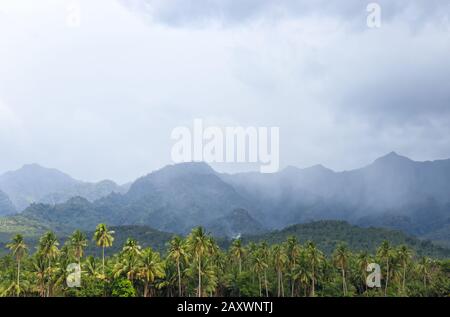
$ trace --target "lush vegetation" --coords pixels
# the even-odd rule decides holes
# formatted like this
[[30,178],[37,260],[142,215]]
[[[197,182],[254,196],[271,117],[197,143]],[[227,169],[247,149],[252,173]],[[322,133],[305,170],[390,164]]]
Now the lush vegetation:
[[[271,245],[264,242],[244,244],[241,239],[233,240],[228,249],[221,249],[216,241],[200,227],[196,228],[185,238],[175,236],[170,239],[163,255],[151,248],[142,248],[137,240],[128,238],[118,253],[108,256],[104,252],[115,244],[115,232],[101,223],[93,234],[92,241],[82,232],[76,230],[62,246],[53,232],[47,232],[40,238],[36,251],[32,253],[22,235],[17,235],[6,245],[11,252],[0,259],[0,295],[5,296],[118,296],[122,297],[139,296],[358,296],[450,296],[450,260],[434,260],[428,257],[418,256],[405,245],[393,246],[387,241],[382,242],[373,254],[366,252],[353,252],[344,244],[338,244],[332,254],[326,255],[311,241],[300,243],[293,235],[285,241]],[[373,262],[379,263],[382,270],[382,288],[369,289],[366,285],[367,265]],[[78,263],[82,269],[81,288],[68,288],[66,281],[70,273],[67,268],[70,263]],[[89,244],[94,244],[100,251],[100,257],[86,256],[85,251]]]

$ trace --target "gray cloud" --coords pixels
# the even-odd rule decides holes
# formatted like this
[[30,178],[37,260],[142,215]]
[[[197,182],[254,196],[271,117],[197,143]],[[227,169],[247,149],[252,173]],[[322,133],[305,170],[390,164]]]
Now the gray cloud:
[[[0,9],[0,146],[8,154],[0,156],[0,172],[16,168],[25,163],[34,162],[61,169],[80,179],[95,180],[110,178],[124,183],[170,162],[170,130],[179,125],[191,126],[193,118],[203,118],[208,125],[279,126],[281,135],[281,165],[306,166],[321,163],[337,170],[359,167],[392,150],[419,160],[450,157],[450,37],[448,1],[382,1],[383,25],[379,30],[365,27],[365,1],[187,1],[123,1],[119,2],[81,0],[81,27],[73,29],[64,25],[65,1],[41,0],[39,6],[33,6],[35,0],[23,0],[32,10],[17,2],[2,2]],[[237,167],[221,166],[224,170],[233,171]]]
[[374,1],[348,0],[344,1],[340,0],[276,0],[205,0],[201,1],[195,0],[119,0],[122,4],[140,14],[154,21],[177,27],[190,26],[202,27],[211,23],[218,23],[224,26],[247,23],[255,19],[265,19],[274,21],[285,18],[292,18],[310,16],[325,16],[342,19],[359,23],[362,28],[366,19],[366,5],[373,2],[380,4],[385,21],[389,21],[397,17],[401,16],[413,26],[431,21],[435,22],[448,19],[449,3],[445,0],[431,0],[427,1],[417,0],[406,1],[400,0],[384,0]]

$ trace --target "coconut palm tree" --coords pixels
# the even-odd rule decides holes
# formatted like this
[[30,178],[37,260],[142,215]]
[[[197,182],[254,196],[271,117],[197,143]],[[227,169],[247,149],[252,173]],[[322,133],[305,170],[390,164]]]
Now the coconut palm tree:
[[130,254],[124,253],[119,256],[118,261],[114,264],[113,271],[114,278],[118,278],[124,275],[127,279],[133,283],[137,277],[139,272],[140,265],[139,260],[140,259]]
[[245,249],[242,244],[242,240],[240,239],[237,239],[233,240],[230,250],[231,255],[234,260],[238,262],[239,275],[242,271],[242,260],[245,254]]
[[422,276],[424,288],[426,289],[427,287],[427,279],[429,278],[431,269],[432,262],[430,258],[424,256],[420,258],[419,263],[418,263],[416,268],[418,273]]
[[350,255],[350,253],[347,246],[346,245],[341,243],[337,247],[333,255],[333,259],[336,264],[341,270],[342,277],[342,281],[343,295],[347,296],[348,289],[347,291],[346,276],[346,272]]
[[270,255],[270,250],[266,242],[262,242],[259,247],[258,251],[258,255],[259,255],[262,261],[264,268],[264,281],[266,297],[269,297],[267,272],[269,265],[269,261],[271,254]]
[[59,253],[59,248],[58,250],[59,243],[56,236],[53,232],[48,232],[40,238],[39,244],[38,251],[43,257],[43,258],[47,260],[47,290],[46,297],[51,296],[51,285],[54,271],[52,268],[52,260],[56,259]]
[[70,236],[69,240],[69,244],[71,251],[77,260],[77,261],[81,268],[81,257],[82,259],[84,253],[84,249],[88,246],[88,242],[87,238],[85,234],[78,230],[77,230]]
[[397,251],[398,257],[403,269],[402,280],[402,290],[404,294],[405,292],[406,275],[407,267],[411,260],[412,256],[412,252],[407,246],[403,245],[402,246],[401,245]]
[[15,258],[17,263],[17,284],[16,291],[17,289],[16,295],[19,296],[20,294],[20,274],[21,262],[22,258],[26,255],[28,248],[24,241],[23,236],[19,234],[12,239],[11,243],[7,244],[6,247],[11,250],[12,254]]
[[33,265],[33,272],[35,273],[37,285],[36,284],[36,289],[40,297],[45,297],[46,295],[46,290],[47,268],[47,261],[42,254],[38,253],[34,255],[32,263]]
[[296,237],[295,236],[291,236],[287,238],[286,247],[286,251],[288,259],[288,265],[290,273],[291,279],[291,297],[294,297],[295,285],[294,271],[297,264],[297,259],[300,255],[301,251],[301,247]]
[[363,281],[365,288],[366,293],[368,289],[367,282],[367,268],[370,262],[370,257],[368,252],[367,251],[363,251],[357,255],[356,262],[358,266],[359,271],[363,280]]
[[142,254],[141,247],[136,239],[128,238],[122,250],[123,253],[130,256],[135,257],[139,256]]
[[193,229],[191,233],[187,239],[187,244],[188,248],[197,261],[198,269],[198,284],[197,293],[198,297],[202,297],[202,276],[201,272],[202,264],[203,257],[207,255],[210,251],[211,244],[211,240],[205,232],[202,227],[198,227]]
[[392,256],[392,248],[389,243],[388,241],[383,241],[381,245],[378,249],[377,252],[377,256],[386,263],[386,270],[385,285],[384,296],[387,296],[387,290],[389,281],[390,267],[389,268],[391,258]]
[[185,259],[186,259],[187,255],[185,248],[184,242],[183,241],[180,237],[176,236],[172,238],[172,239],[169,243],[169,248],[168,257],[176,263],[178,279],[178,296],[182,297],[181,269],[181,261]]
[[277,291],[278,297],[283,296],[284,296],[284,290],[283,271],[288,260],[284,249],[282,245],[275,245],[272,249],[272,256],[273,264],[277,273]]
[[164,263],[161,259],[159,253],[155,252],[150,248],[146,248],[142,253],[140,266],[138,275],[144,282],[144,297],[146,297],[150,294],[149,291],[149,286],[157,279],[165,277],[165,270]]
[[103,277],[105,274],[105,248],[107,247],[111,247],[113,243],[114,239],[113,235],[115,231],[109,231],[106,225],[107,224],[101,224],[97,225],[94,235],[94,239],[96,242],[97,246],[103,247],[102,248],[102,267]]
[[267,263],[264,262],[263,258],[259,254],[259,252],[256,252],[252,257],[252,267],[253,271],[257,274],[258,278],[259,290],[259,295],[261,298],[262,294],[262,280],[261,275],[264,273],[267,268]]
[[97,264],[96,259],[92,256],[88,256],[85,261],[84,266],[86,272],[88,276],[96,278],[99,278],[101,275],[101,273]]
[[294,282],[299,280],[300,287],[300,289],[303,284],[304,291],[304,295],[306,298],[307,294],[308,286],[311,280],[312,280],[311,275],[309,271],[308,264],[308,262],[305,255],[301,255],[298,262],[295,267],[294,270]]
[[318,266],[319,266],[323,258],[323,255],[313,242],[309,241],[306,245],[306,255],[308,259],[308,261],[310,265],[311,271],[310,276],[311,274],[311,296],[314,297],[315,295],[315,287],[317,275],[316,276]]

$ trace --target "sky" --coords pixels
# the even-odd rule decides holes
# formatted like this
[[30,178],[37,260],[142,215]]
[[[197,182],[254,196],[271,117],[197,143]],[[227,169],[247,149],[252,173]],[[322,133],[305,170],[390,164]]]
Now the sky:
[[[377,1],[381,10],[380,28],[367,27],[367,1],[243,0],[0,0],[0,173],[31,163],[59,169],[79,179],[91,181],[109,179],[124,183],[171,163],[171,131],[178,126],[192,127],[195,117],[212,126],[280,127],[280,168],[290,165],[301,167],[322,164],[335,170],[346,170],[364,166],[392,150],[416,160],[450,159],[450,2],[446,0]],[[221,171],[232,172],[254,169],[253,165],[221,164],[214,167]]]

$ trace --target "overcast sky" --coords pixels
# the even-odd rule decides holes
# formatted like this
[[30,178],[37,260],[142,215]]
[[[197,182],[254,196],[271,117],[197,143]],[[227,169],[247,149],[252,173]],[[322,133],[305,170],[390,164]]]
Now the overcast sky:
[[[370,1],[353,0],[341,1],[197,0],[83,0],[75,1],[53,0],[0,0],[0,173],[28,163],[37,163],[62,170],[77,178],[92,181],[109,178],[119,182],[126,182],[170,163],[171,131],[176,126],[192,126],[194,118],[204,118],[206,125],[261,126],[280,126],[280,166],[292,165],[304,167],[320,163],[338,171],[360,167],[393,150],[417,160],[431,160],[450,157],[450,2],[446,0],[397,0],[381,1],[382,28],[368,29],[366,6]],[[80,6],[80,26],[74,27],[70,16],[76,3]],[[218,166],[225,171],[235,170],[236,166]]]

